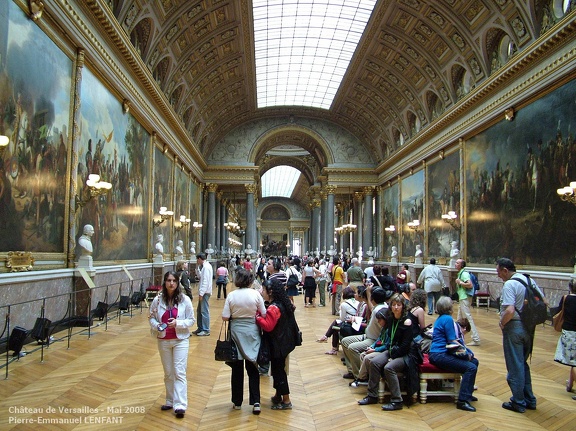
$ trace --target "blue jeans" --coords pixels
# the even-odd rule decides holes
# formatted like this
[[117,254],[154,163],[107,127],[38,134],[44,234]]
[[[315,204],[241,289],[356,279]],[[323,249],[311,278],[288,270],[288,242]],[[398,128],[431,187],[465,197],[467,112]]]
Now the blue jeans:
[[533,393],[532,389],[530,368],[527,362],[531,349],[532,339],[520,320],[511,320],[503,327],[503,345],[504,355],[507,371],[507,381],[512,393],[511,402],[523,407],[530,406],[536,406],[536,399]]
[[462,374],[462,378],[458,400],[461,401],[470,401],[474,388],[477,371],[479,363],[476,357],[469,361],[464,359],[457,358],[456,356],[444,352],[442,353],[429,353],[429,357],[430,363],[444,370],[448,371],[457,372]]
[[441,291],[437,291],[439,292],[428,292],[427,295],[428,307],[428,311],[430,314],[434,313],[435,309],[435,303],[439,300],[441,295]]
[[210,319],[209,300],[212,294],[204,294],[201,299],[199,299],[197,310],[197,324],[200,331],[210,332]]

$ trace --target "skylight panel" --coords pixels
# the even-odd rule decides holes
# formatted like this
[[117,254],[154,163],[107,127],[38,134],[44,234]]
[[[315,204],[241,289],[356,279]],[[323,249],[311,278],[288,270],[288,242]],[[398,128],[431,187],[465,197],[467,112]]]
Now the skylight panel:
[[290,198],[301,174],[299,170],[289,166],[278,166],[269,170],[261,177],[262,198],[268,197],[275,196]]
[[334,89],[339,87],[377,0],[253,0],[257,100],[258,108],[270,106],[308,106],[329,109],[335,96]]

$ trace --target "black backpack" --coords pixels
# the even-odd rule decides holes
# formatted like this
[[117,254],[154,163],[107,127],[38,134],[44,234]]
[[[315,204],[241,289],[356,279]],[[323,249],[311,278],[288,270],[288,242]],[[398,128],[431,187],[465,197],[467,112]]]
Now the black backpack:
[[543,300],[543,299],[538,290],[534,287],[529,274],[522,274],[528,279],[528,285],[526,282],[519,278],[512,277],[511,279],[519,282],[525,286],[526,288],[524,304],[521,310],[516,309],[526,329],[532,331],[537,325],[542,324],[548,319],[548,312],[547,307]]

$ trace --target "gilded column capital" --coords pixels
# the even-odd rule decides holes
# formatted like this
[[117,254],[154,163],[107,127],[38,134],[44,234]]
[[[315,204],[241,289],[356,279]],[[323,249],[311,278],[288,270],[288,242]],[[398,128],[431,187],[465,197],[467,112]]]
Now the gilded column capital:
[[216,195],[218,198],[218,199],[222,201],[223,193],[223,191],[221,190],[217,192]]
[[207,183],[205,186],[208,192],[216,192],[218,185],[213,183]]
[[357,201],[363,201],[364,197],[364,193],[362,192],[354,192],[354,199]]
[[367,187],[363,187],[363,191],[365,195],[372,195],[374,191],[374,187],[372,186],[365,186]]
[[82,48],[78,48],[76,57],[77,67],[83,68],[85,63],[85,50]]
[[337,186],[333,185],[326,185],[325,189],[327,194],[334,194],[336,192],[337,188]]
[[324,188],[322,188],[319,193],[321,201],[322,200],[326,200],[327,198],[328,193],[327,192]]
[[255,194],[257,190],[257,188],[256,184],[246,184],[244,185],[247,192],[250,193]]
[[312,208],[320,207],[321,205],[321,203],[319,199],[313,199],[311,203],[312,204]]
[[379,194],[382,190],[382,186],[377,186],[373,188],[375,189],[374,190],[376,194]]

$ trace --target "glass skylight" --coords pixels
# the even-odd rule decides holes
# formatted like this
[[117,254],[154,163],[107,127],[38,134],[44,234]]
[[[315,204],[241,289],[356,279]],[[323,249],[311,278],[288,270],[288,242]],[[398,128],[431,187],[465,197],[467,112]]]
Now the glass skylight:
[[305,106],[329,109],[346,71],[377,0],[253,0],[257,101],[258,108],[273,106]]
[[275,196],[290,198],[301,174],[299,170],[289,166],[278,166],[269,170],[261,177],[262,198],[268,197]]

